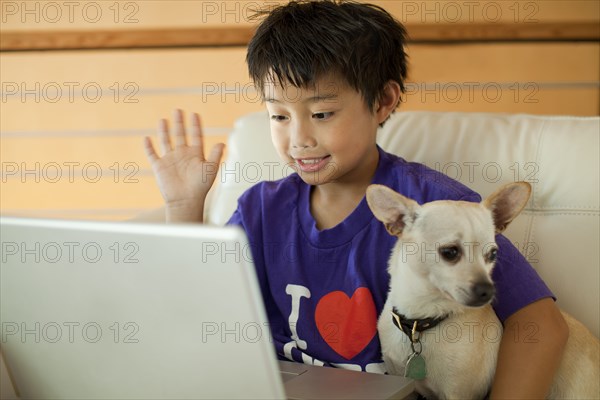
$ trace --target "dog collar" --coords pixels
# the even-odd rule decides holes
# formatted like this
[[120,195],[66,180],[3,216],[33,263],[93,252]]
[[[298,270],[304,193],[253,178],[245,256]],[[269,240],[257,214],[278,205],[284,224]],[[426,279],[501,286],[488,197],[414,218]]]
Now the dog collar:
[[392,320],[395,326],[399,329],[404,333],[413,341],[414,332],[418,332],[420,333],[426,330],[434,327],[447,318],[447,315],[442,317],[436,318],[414,319],[408,319],[403,315],[399,313],[397,309],[393,306],[392,313]]

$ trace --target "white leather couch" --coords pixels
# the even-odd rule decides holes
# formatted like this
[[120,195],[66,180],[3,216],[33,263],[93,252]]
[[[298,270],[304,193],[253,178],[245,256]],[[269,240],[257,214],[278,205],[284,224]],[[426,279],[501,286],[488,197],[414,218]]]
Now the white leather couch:
[[[533,189],[529,204],[519,217],[510,225],[506,234],[529,260],[558,298],[558,305],[584,323],[598,337],[600,332],[600,117],[540,116],[505,114],[422,112],[396,112],[379,131],[378,141],[383,149],[441,171],[459,180],[485,197],[501,185],[516,180],[529,181]],[[280,161],[271,143],[267,112],[245,115],[237,121],[228,141],[228,156],[221,168],[217,184],[208,203],[205,220],[215,224],[224,224],[235,210],[237,199],[246,189],[261,179],[277,179],[292,171]]]

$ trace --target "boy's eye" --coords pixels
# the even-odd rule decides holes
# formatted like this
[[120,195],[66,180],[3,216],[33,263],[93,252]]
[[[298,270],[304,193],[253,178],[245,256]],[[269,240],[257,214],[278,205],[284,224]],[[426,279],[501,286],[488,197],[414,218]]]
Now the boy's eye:
[[324,120],[329,118],[335,113],[331,112],[321,112],[319,113],[315,113],[313,114],[313,118],[321,120]]
[[271,120],[280,122],[285,120],[288,118],[282,115],[273,115],[269,118],[271,118]]

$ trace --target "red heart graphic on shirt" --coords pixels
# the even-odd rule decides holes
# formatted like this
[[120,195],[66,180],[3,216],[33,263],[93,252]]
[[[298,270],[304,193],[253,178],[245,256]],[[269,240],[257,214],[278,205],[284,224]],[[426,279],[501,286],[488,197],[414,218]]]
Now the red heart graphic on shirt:
[[322,337],[335,352],[349,361],[362,351],[370,342],[376,334],[377,324],[376,308],[370,290],[362,286],[356,290],[350,299],[343,291],[332,292],[322,297],[317,305],[315,312],[315,322]]

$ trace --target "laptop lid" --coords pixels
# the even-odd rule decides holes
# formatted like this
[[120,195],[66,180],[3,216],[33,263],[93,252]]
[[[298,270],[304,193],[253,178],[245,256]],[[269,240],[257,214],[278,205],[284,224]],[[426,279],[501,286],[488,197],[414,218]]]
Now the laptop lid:
[[75,399],[180,398],[281,398],[285,397],[280,376],[247,240],[243,231],[235,227],[216,228],[212,227],[29,219],[0,217],[1,246],[0,295],[1,349],[13,382],[22,397]]

